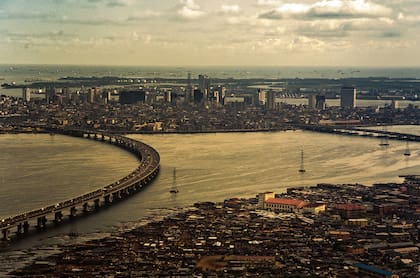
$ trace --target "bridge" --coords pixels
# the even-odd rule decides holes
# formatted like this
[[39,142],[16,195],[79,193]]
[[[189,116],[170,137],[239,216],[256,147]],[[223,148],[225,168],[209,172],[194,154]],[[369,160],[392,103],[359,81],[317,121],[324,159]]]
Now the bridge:
[[301,125],[294,125],[295,128],[317,132],[332,133],[340,135],[369,137],[381,139],[382,138],[386,138],[392,140],[411,141],[416,142],[420,142],[420,136],[418,135],[402,133],[398,132],[394,132],[369,128],[356,127],[342,126],[344,127],[338,126],[314,125],[305,125],[299,124]]
[[2,233],[3,240],[10,240],[14,229],[17,236],[28,233],[31,227],[41,230],[46,228],[49,221],[57,224],[61,223],[66,215],[70,218],[92,211],[97,210],[104,206],[108,206],[133,194],[141,190],[153,180],[158,175],[160,164],[160,157],[157,151],[148,145],[138,141],[122,136],[104,132],[81,130],[48,129],[49,133],[50,132],[76,137],[85,138],[111,144],[117,146],[130,152],[136,156],[140,162],[139,166],[128,175],[116,181],[101,188],[61,202],[26,212],[0,220],[0,229]]

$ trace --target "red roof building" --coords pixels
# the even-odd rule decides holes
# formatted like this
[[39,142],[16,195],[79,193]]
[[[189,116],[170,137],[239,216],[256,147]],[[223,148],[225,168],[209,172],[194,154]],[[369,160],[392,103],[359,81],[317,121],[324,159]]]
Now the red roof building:
[[334,210],[334,211],[342,217],[347,218],[352,218],[363,217],[366,213],[366,207],[362,205],[356,204],[348,203],[346,204],[339,204],[335,205]]
[[274,193],[270,192],[266,192],[264,193],[260,193],[259,196],[259,204],[260,208],[278,211],[289,212],[295,212],[303,208],[308,204],[302,200],[294,199],[280,198],[276,198],[274,197]]

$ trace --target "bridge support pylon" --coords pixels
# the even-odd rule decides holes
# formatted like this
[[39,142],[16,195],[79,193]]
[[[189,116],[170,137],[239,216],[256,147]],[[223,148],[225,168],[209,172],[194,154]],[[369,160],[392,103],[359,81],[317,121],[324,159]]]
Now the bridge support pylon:
[[71,207],[70,210],[70,215],[68,216],[72,217],[75,217],[77,212],[77,211],[76,207]]
[[23,226],[23,232],[26,233],[29,231],[29,225],[28,221],[24,221]]
[[88,213],[89,209],[89,207],[88,203],[84,203],[83,206],[83,213]]
[[46,224],[47,221],[46,216],[40,216],[42,217],[38,217],[37,220],[37,227],[38,229],[45,228]]
[[99,209],[100,207],[100,199],[95,199],[94,201],[94,205],[95,209]]
[[10,240],[10,231],[7,227],[6,229],[3,229],[2,232],[3,236],[3,240],[7,240],[6,241]]
[[56,224],[61,222],[62,220],[63,215],[61,211],[57,211],[56,213],[55,211],[54,220],[54,221]]
[[108,205],[112,203],[112,199],[111,195],[105,195],[104,197],[104,201],[106,205]]

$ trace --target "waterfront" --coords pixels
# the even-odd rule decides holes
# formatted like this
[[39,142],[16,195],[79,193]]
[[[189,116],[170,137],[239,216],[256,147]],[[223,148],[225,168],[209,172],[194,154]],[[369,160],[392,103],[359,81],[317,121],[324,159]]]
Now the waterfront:
[[[161,173],[153,184],[141,193],[108,210],[103,211],[93,216],[26,239],[12,246],[12,250],[38,249],[57,244],[65,244],[73,240],[68,238],[68,232],[75,232],[88,237],[104,235],[115,230],[129,228],[136,225],[137,220],[161,214],[162,209],[188,206],[198,201],[222,201],[226,198],[235,197],[251,197],[260,191],[271,190],[279,192],[290,186],[309,185],[323,182],[340,183],[357,183],[371,184],[377,182],[401,181],[397,175],[418,173],[420,169],[420,144],[410,144],[412,155],[408,158],[403,155],[406,143],[392,140],[388,148],[381,148],[377,139],[350,137],[299,131],[287,132],[202,134],[186,135],[134,135],[130,136],[154,147],[161,155]],[[11,157],[1,159],[1,169],[5,172],[0,200],[2,215],[19,213],[23,209],[19,204],[26,204],[28,208],[46,205],[85,192],[113,181],[129,172],[136,167],[136,160],[130,154],[111,146],[86,140],[61,136],[21,134],[17,135],[3,135],[0,139]],[[180,193],[175,196],[169,193],[172,183],[173,167],[177,167],[177,182]],[[302,175],[298,173],[302,145],[304,150],[306,173]],[[19,184],[18,193],[10,193]],[[409,127],[414,132],[419,131],[419,127]],[[29,170],[36,166],[41,166],[37,171]],[[17,194],[24,188],[26,194]],[[30,200],[37,200],[33,204]]]
[[[356,104],[358,108],[373,107],[379,107],[383,108],[391,105],[392,101],[390,100],[383,100],[379,99],[377,100],[361,99],[357,99]],[[308,98],[280,98],[276,101],[296,105],[308,105]],[[398,100],[398,108],[406,108],[410,105],[419,106],[420,102],[418,101],[402,100]],[[340,107],[340,99],[336,99],[326,99],[326,105],[329,107]]]

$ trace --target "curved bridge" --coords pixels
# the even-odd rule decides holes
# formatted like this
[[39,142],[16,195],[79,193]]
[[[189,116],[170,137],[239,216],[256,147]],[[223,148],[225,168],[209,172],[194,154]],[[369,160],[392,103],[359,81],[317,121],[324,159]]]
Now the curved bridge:
[[61,223],[66,215],[72,218],[80,214],[99,209],[100,207],[109,205],[130,195],[139,191],[153,180],[158,175],[160,164],[160,157],[157,151],[148,145],[138,141],[125,137],[102,132],[96,132],[84,130],[73,130],[51,129],[48,131],[65,135],[90,139],[112,144],[124,149],[134,154],[140,160],[140,165],[127,176],[113,183],[88,193],[48,206],[23,213],[0,220],[0,228],[4,240],[9,240],[11,236],[12,231],[15,230],[18,236],[28,232],[30,228],[34,226],[38,229],[45,228],[49,220],[57,224]]

